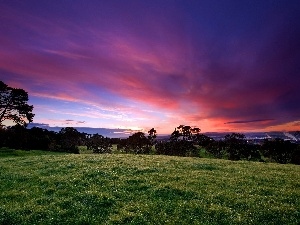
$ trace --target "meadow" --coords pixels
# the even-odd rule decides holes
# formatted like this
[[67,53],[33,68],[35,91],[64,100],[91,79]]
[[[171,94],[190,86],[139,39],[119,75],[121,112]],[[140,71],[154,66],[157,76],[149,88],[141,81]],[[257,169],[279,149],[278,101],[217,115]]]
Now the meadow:
[[300,224],[300,165],[268,163],[185,157],[176,157],[156,155],[110,154],[76,154],[56,153],[37,151],[21,151],[1,150],[0,155],[0,224],[152,224],[296,224]]

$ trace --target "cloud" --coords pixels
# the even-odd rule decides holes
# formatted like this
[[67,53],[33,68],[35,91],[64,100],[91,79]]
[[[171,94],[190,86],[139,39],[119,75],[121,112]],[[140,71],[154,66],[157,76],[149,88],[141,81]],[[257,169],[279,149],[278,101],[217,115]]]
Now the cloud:
[[225,124],[233,124],[248,123],[252,123],[263,122],[267,122],[275,120],[273,119],[255,119],[257,120],[243,121],[232,121],[224,123]]
[[293,125],[293,126],[298,127],[300,127],[300,121],[295,121]]
[[[218,10],[204,2],[200,7],[194,3],[185,4],[181,3],[172,4],[166,12],[160,6],[152,5],[152,11],[142,3],[135,5],[139,10],[132,11],[132,4],[114,7],[110,14],[105,10],[112,3],[103,3],[92,6],[90,10],[101,10],[104,16],[91,19],[93,13],[81,14],[82,19],[74,18],[73,10],[80,7],[75,2],[67,15],[37,12],[32,9],[6,6],[0,21],[8,25],[1,27],[0,69],[2,72],[0,78],[28,90],[30,95],[36,99],[43,99],[59,103],[66,102],[74,107],[60,109],[56,108],[51,112],[66,116],[59,122],[66,123],[95,123],[85,119],[113,120],[112,124],[122,123],[128,126],[147,126],[174,127],[181,123],[190,123],[202,125],[207,129],[262,129],[299,120],[300,110],[300,97],[299,93],[300,80],[298,63],[300,59],[300,35],[299,14],[273,5],[263,5],[268,7],[258,7],[255,3],[248,8],[236,3],[236,7],[245,11]],[[57,19],[50,20],[45,15],[50,15]],[[207,12],[202,11],[203,5],[207,7]],[[71,115],[74,121],[66,121]],[[80,107],[91,108],[82,110]],[[82,13],[88,9],[82,8]],[[137,24],[135,18],[140,18]]]

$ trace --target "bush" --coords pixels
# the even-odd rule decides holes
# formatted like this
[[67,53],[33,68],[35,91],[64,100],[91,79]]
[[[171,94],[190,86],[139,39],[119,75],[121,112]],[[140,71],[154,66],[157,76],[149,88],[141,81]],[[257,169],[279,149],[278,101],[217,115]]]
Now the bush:
[[93,150],[93,153],[112,153],[112,145],[110,139],[106,137],[106,138],[101,135],[97,134],[94,134],[87,142],[87,148]]
[[164,142],[158,143],[155,145],[156,153],[162,155],[181,156],[199,156],[199,154],[198,150],[193,144],[191,141],[183,140],[177,140],[179,141],[174,141]]
[[276,162],[284,164],[292,162],[293,157],[296,162],[299,155],[297,148],[297,145],[288,141],[278,138],[277,138],[273,140],[265,140],[265,141],[262,146],[262,151],[264,156],[272,159]]
[[295,164],[300,165],[300,144],[298,144],[294,151],[292,155],[291,163]]
[[121,151],[125,151],[126,153],[143,154],[149,154],[151,150],[152,146],[150,141],[145,135],[143,132],[138,132],[126,139],[121,140],[120,144],[118,144],[117,149]]
[[214,157],[219,158],[223,158],[226,154],[226,150],[224,141],[220,140],[218,141],[214,141],[207,145],[206,147],[206,151],[214,156]]
[[247,151],[247,142],[245,138],[245,135],[237,133],[233,133],[225,136],[224,142],[226,147],[226,150],[228,154],[228,158],[231,160],[239,160],[244,157],[244,153],[248,152]]

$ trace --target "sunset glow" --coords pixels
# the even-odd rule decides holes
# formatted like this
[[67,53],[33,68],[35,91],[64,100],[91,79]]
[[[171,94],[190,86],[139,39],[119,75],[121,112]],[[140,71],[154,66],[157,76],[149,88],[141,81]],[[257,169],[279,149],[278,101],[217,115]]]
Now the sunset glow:
[[176,126],[183,124],[200,127],[202,132],[221,131],[239,132],[254,131],[289,131],[300,130],[300,68],[300,5],[298,1],[133,1],[17,1],[0,1],[0,80],[13,87],[22,88],[27,91],[35,112],[34,123],[52,126],[61,126],[134,129],[146,131],[153,127],[161,134],[170,134]]

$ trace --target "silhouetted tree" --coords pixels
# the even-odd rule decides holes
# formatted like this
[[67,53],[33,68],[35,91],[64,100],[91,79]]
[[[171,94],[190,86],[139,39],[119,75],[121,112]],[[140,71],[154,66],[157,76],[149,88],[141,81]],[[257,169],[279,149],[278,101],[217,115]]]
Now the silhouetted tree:
[[106,137],[106,138],[103,136],[98,134],[94,134],[91,138],[88,139],[87,144],[87,148],[93,150],[94,153],[111,153],[112,151],[112,145],[110,139]]
[[118,145],[120,143],[121,139],[119,138],[110,138],[112,146],[114,144]]
[[199,156],[199,154],[198,150],[194,145],[194,137],[199,134],[200,130],[200,128],[193,128],[190,126],[183,125],[179,125],[179,126],[175,128],[174,132],[172,133],[168,142],[163,142],[156,144],[155,148],[157,154],[171,155],[178,156]]
[[226,145],[224,141],[222,140],[218,140],[220,141],[213,141],[209,143],[206,147],[206,151],[211,154],[215,157],[218,158],[222,158],[227,154],[226,149]]
[[196,127],[193,127],[185,125],[179,125],[174,131],[171,135],[170,140],[173,141],[184,140],[188,141],[192,141],[194,138],[194,136],[198,135],[200,133],[201,129]]
[[195,157],[200,155],[199,154],[198,150],[193,144],[191,141],[183,140],[176,140],[178,141],[173,141],[163,142],[157,143],[155,147],[156,151],[156,153],[161,155],[180,156],[191,156]]
[[6,132],[5,130],[6,134],[5,146],[10,148],[13,149],[20,149],[27,150],[29,149],[28,144],[28,131],[24,126],[17,124],[17,125],[9,127],[7,127]]
[[153,128],[149,130],[148,133],[148,139],[151,145],[154,145],[155,144],[155,140],[157,136],[157,133],[155,129]]
[[69,152],[75,153],[79,153],[78,145],[85,139],[84,135],[77,131],[75,128],[71,127],[65,127],[67,128],[62,128],[59,133],[60,139],[61,148]]
[[297,145],[294,150],[292,156],[292,158],[290,162],[294,164],[300,165],[300,144],[297,144]]
[[225,135],[224,140],[225,146],[226,144],[226,149],[228,154],[228,158],[231,160],[239,160],[244,156],[243,154],[246,150],[246,148],[247,142],[244,134],[234,133],[230,134]]
[[149,140],[145,135],[143,132],[137,132],[130,136],[120,144],[118,148],[119,150],[123,150],[127,153],[144,154],[149,154],[151,150],[151,144]]
[[0,126],[2,126],[4,120],[11,120],[17,124],[25,126],[26,124],[26,119],[28,122],[32,122],[34,115],[32,112],[33,108],[33,106],[32,105],[28,105],[28,93],[22,89],[13,88],[8,86],[4,82],[0,81]]
[[183,140],[189,140],[193,139],[190,137],[192,137],[191,126],[181,125],[176,128],[178,129],[180,133],[183,138]]
[[282,164],[288,163],[292,161],[293,155],[295,155],[295,151],[297,151],[297,145],[279,138],[275,138],[274,140],[265,140],[262,146],[262,151],[264,156],[272,159],[279,163],[284,163]]
[[5,127],[0,126],[0,147],[5,147],[7,138],[7,131]]
[[208,145],[214,141],[213,139],[203,134],[201,134],[197,133],[194,137],[193,139],[195,143],[199,145],[200,146],[204,147]]
[[37,127],[34,127],[29,130],[28,131],[28,145],[30,149],[47,150],[49,149],[49,146],[51,142],[50,138],[47,134],[48,130]]
[[176,131],[176,127],[175,129],[171,135],[170,137],[170,141],[174,142],[178,141],[181,136],[180,132],[177,130]]

